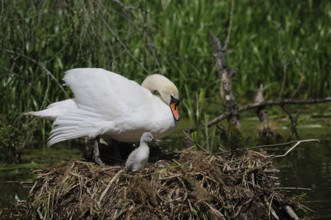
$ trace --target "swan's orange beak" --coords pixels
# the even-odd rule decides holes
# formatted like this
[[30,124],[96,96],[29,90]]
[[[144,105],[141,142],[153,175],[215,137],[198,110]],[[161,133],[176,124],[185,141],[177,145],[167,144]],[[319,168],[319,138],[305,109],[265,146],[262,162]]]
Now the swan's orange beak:
[[179,100],[172,97],[171,98],[170,107],[174,118],[177,122],[178,121],[180,120],[179,111],[178,104],[179,106]]

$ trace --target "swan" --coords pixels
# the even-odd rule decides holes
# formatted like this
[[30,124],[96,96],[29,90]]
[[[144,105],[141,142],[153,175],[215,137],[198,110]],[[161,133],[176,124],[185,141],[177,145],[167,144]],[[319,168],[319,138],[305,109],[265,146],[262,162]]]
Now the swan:
[[132,151],[128,158],[127,157],[125,169],[128,171],[136,172],[137,171],[145,167],[149,157],[149,151],[150,153],[149,147],[147,143],[152,142],[153,140],[153,135],[149,132],[144,132],[140,140],[140,146],[133,151]]
[[74,95],[74,98],[53,103],[44,110],[24,113],[28,115],[54,120],[53,125],[47,145],[50,146],[62,141],[83,137],[87,137],[94,140],[94,150],[96,162],[103,166],[98,154],[98,141],[103,137],[107,137],[122,142],[138,142],[144,132],[151,132],[155,139],[159,139],[170,135],[175,129],[177,123],[180,119],[178,106],[179,104],[179,96],[177,87],[169,79],[162,75],[156,74],[151,75],[146,78],[141,85],[118,74],[99,68],[76,68],[66,72],[64,78],[65,84],[70,87]]

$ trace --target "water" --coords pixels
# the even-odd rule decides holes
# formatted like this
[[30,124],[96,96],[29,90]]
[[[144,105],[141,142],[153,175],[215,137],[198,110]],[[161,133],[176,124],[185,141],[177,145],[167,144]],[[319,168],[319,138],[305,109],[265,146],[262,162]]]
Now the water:
[[290,154],[286,157],[278,160],[278,167],[281,169],[280,176],[283,186],[296,187],[310,188],[312,191],[292,190],[289,194],[298,194],[307,193],[304,204],[316,212],[309,215],[313,219],[331,219],[331,140],[326,138],[322,139],[320,143],[314,143],[304,144]]
[[[297,128],[301,139],[320,139],[318,143],[315,142],[303,143],[299,145],[285,157],[274,159],[275,166],[280,170],[279,176],[281,180],[282,187],[295,188],[293,189],[283,191],[288,195],[302,198],[301,202],[315,212],[306,214],[311,219],[331,219],[331,118],[312,118],[304,114],[301,118],[309,118],[309,120],[299,121]],[[242,132],[248,140],[247,146],[254,146],[252,139],[257,136],[255,131],[259,128],[259,123],[255,116],[251,118],[247,118],[241,121],[242,125]],[[274,126],[279,134],[284,137],[288,136],[290,128],[290,123],[288,119],[282,118],[273,118]],[[267,149],[268,153],[276,155],[284,154],[292,145],[285,147],[275,147]],[[303,188],[303,190],[294,190],[296,188]]]
[[[302,139],[311,138],[317,138],[321,140],[320,143],[304,143],[300,145],[284,158],[275,159],[275,164],[280,170],[279,176],[284,187],[295,187],[307,188],[311,190],[287,190],[288,195],[299,195],[303,197],[303,203],[316,212],[308,214],[311,219],[331,219],[331,128],[331,121],[319,120],[309,121],[309,124],[299,126],[298,129]],[[81,150],[77,147],[58,146],[49,148],[35,149],[23,155],[24,164],[16,165],[0,165],[0,210],[15,202],[15,194],[22,200],[26,199],[28,194],[28,190],[22,182],[29,180],[34,176],[33,170],[40,168],[48,167],[61,164],[65,164],[68,160],[75,158],[81,158],[83,154]],[[246,134],[256,130],[251,127],[258,128],[258,123],[256,119],[251,120],[249,119],[243,122],[243,132]],[[287,126],[289,122],[279,122],[278,128],[278,132],[285,136],[289,130]],[[284,154],[289,147],[285,148],[276,148],[268,149],[268,152],[274,154]],[[178,145],[168,141],[163,142],[164,145]],[[178,133],[174,137],[179,140],[181,127]]]
[[33,185],[31,180],[35,175],[33,171],[37,169],[54,166],[61,165],[74,158],[81,158],[82,154],[80,150],[74,147],[62,146],[61,145],[53,148],[39,148],[31,150],[23,154],[22,159],[23,163],[18,165],[4,164],[0,164],[0,220],[1,218],[1,208],[8,207],[15,202],[15,195],[17,195],[20,200],[24,200],[28,197],[29,188]]
[[[298,188],[304,188],[297,190],[296,189],[286,190],[286,194],[293,196],[302,196],[302,203],[314,211],[314,213],[308,213],[309,219],[331,219],[331,125],[331,119],[325,120],[316,119],[310,121],[310,124],[304,124],[298,127],[299,134],[301,139],[319,139],[321,142],[315,142],[303,143],[299,145],[285,157],[275,159],[275,164],[280,171],[279,175],[283,187]],[[274,148],[267,150],[271,154],[280,155],[285,153],[290,147],[284,148]],[[284,134],[288,133],[289,128],[285,126],[279,127],[279,132]]]

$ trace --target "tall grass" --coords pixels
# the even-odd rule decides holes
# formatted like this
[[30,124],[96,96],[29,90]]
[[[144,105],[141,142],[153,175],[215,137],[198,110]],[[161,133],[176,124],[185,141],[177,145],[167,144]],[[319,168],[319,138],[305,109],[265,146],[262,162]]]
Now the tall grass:
[[[198,99],[193,98],[202,91],[208,101],[218,102],[218,85],[210,43],[209,32],[213,32],[224,42],[228,30],[231,1],[207,1],[191,0],[175,1],[171,0],[153,1],[138,0],[114,1],[99,0],[95,1],[2,1],[0,5],[0,76],[2,104],[0,108],[0,114],[17,118],[22,112],[44,108],[47,104],[70,96],[70,92],[60,86],[64,71],[76,67],[101,67],[118,73],[141,82],[146,75],[153,73],[164,73],[178,85],[182,99],[188,103]],[[327,1],[300,0],[292,1],[281,0],[279,1],[234,1],[234,5],[231,36],[227,58],[229,65],[238,68],[233,88],[239,98],[248,100],[247,94],[256,89],[260,82],[266,84],[266,97],[278,96],[313,97],[329,95],[331,90],[330,66],[331,20],[331,2]],[[184,113],[192,118],[198,117],[190,107],[195,104],[184,105]],[[210,102],[204,101],[202,109],[209,109]],[[202,116],[200,122],[207,116]],[[41,126],[51,126],[46,123]],[[191,122],[198,123],[196,119]]]

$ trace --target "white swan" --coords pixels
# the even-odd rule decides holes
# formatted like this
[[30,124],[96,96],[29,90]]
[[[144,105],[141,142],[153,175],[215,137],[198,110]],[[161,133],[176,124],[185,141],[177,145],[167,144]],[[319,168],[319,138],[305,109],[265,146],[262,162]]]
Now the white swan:
[[91,68],[79,68],[67,71],[64,78],[65,83],[70,87],[74,94],[74,98],[54,103],[44,110],[36,112],[28,112],[26,114],[49,119],[55,119],[48,143],[49,146],[59,142],[81,137],[97,138],[105,136],[123,142],[138,142],[143,133],[148,131],[152,133],[154,137],[158,139],[168,136],[174,131],[177,122],[180,118],[178,108],[179,100],[178,91],[175,85],[168,79],[161,75],[155,74],[147,77],[144,81],[141,86],[135,82],[115,73],[107,71],[103,69]]
[[142,136],[140,140],[140,144],[138,148],[137,147],[134,151],[133,150],[129,156],[126,161],[126,165],[125,167],[127,171],[130,171],[135,172],[145,167],[149,157],[149,151],[150,153],[149,147],[147,143],[152,142],[153,140],[153,135],[149,132],[145,132]]

